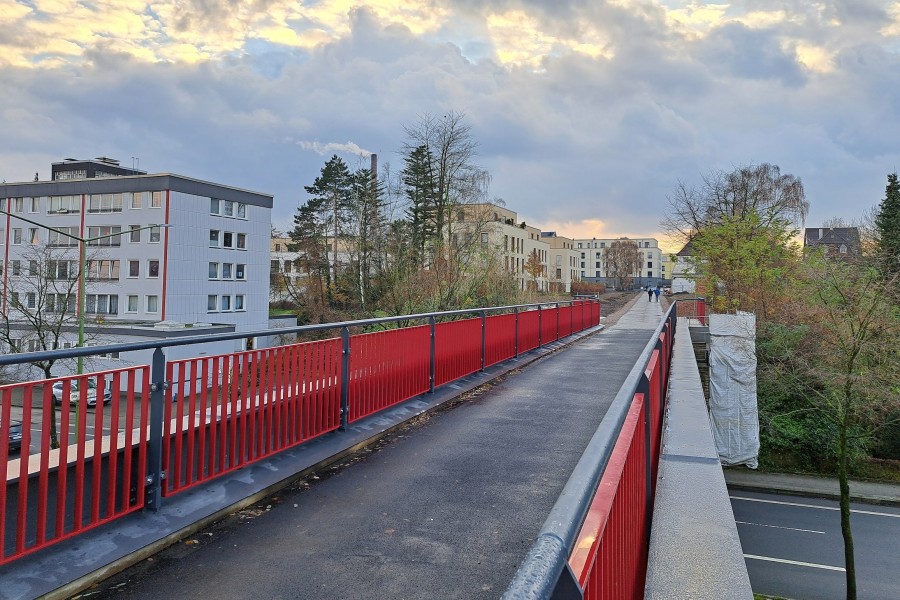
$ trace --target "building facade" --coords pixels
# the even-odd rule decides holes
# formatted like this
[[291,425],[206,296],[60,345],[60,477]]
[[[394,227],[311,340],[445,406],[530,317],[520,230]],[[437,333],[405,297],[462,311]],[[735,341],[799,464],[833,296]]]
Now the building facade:
[[574,248],[575,244],[573,239],[558,235],[554,232],[547,231],[541,234],[542,238],[550,247],[550,258],[548,268],[551,292],[567,293],[571,291],[572,282],[579,280],[577,269],[579,254]]
[[654,238],[642,238],[631,240],[625,236],[620,238],[600,239],[596,238],[586,239],[575,239],[575,248],[578,252],[578,270],[581,280],[603,283],[611,288],[616,286],[611,273],[607,273],[605,258],[605,249],[611,246],[614,241],[631,241],[636,243],[641,256],[642,266],[632,274],[634,280],[633,284],[638,287],[655,287],[667,278],[663,274],[662,255],[658,241]]
[[[2,276],[1,314],[10,325],[22,320],[15,307],[25,311],[41,306],[46,311],[78,312],[81,302],[58,296],[59,285],[78,279],[81,240],[85,240],[85,287],[76,291],[83,296],[85,327],[106,342],[132,342],[152,331],[156,332],[214,325],[232,331],[261,331],[268,327],[270,227],[273,196],[172,174],[148,174],[109,176],[75,178],[61,175],[55,180],[0,184]],[[261,341],[249,339],[242,344],[235,342],[224,352],[262,345]],[[48,280],[47,294],[33,288],[39,274]],[[68,325],[64,345],[78,338]],[[82,174],[77,160],[63,164]],[[27,326],[23,331],[23,341],[28,338]]]

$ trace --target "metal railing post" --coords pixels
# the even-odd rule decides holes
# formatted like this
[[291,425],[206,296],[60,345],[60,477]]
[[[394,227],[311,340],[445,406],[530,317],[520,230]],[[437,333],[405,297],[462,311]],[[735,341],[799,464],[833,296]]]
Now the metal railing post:
[[[652,449],[652,425],[650,383],[645,370],[640,377],[636,392],[643,395],[644,401],[645,462],[645,512],[647,523],[651,523],[652,515],[653,502],[652,493],[653,488],[652,471],[653,459],[651,455]],[[646,541],[649,545],[650,531],[648,527]]]
[[519,353],[519,310],[517,306],[514,310],[515,320],[515,335],[514,333],[515,341],[515,350],[514,357],[518,359]]
[[484,372],[485,365],[486,343],[486,311],[482,310],[481,313],[482,333],[481,340],[481,366],[480,370]]
[[556,304],[556,340],[559,340],[560,336],[559,324],[560,320],[559,316],[560,310],[560,304],[558,301]]
[[341,379],[340,401],[341,421],[340,429],[345,430],[349,421],[349,390],[350,368],[350,334],[348,326],[344,326],[341,330],[342,350]]
[[161,506],[162,488],[166,474],[163,468],[162,458],[164,408],[164,390],[168,387],[168,383],[165,379],[166,367],[165,356],[161,348],[157,347],[152,354],[150,379],[151,377],[149,405],[149,430],[147,468],[145,483],[145,508],[157,512]]
[[538,348],[542,348],[542,309],[541,305],[538,305],[538,318],[539,322],[538,333]]
[[429,379],[429,393],[433,393],[435,385],[436,348],[436,338],[435,334],[436,330],[434,315],[428,317],[428,321],[430,328],[430,356]]

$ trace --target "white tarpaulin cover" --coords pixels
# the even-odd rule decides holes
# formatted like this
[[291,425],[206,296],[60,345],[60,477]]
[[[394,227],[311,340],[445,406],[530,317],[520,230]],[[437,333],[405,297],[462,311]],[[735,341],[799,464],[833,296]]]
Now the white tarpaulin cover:
[[710,396],[709,407],[714,438],[721,463],[725,465],[736,465],[743,464],[754,469],[758,467],[759,433],[757,402],[755,338],[755,316],[751,313],[739,313],[735,315],[710,314],[709,319],[710,347]]

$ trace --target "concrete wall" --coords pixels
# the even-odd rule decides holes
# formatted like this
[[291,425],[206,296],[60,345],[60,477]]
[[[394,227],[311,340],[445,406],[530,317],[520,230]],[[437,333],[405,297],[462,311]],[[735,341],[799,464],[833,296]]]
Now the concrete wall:
[[646,600],[680,598],[704,599],[752,599],[753,595],[724,478],[713,439],[697,366],[692,347],[687,319],[681,318],[678,323],[671,374],[669,403],[663,430],[663,446],[657,484],[645,593]]

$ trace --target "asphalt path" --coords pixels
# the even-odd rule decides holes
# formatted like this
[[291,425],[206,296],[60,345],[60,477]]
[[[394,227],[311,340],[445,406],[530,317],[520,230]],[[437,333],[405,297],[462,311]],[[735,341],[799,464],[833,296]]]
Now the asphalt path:
[[429,414],[379,443],[379,448],[358,453],[339,468],[315,475],[252,509],[245,510],[139,564],[81,595],[86,598],[329,598],[352,599],[381,598],[498,598],[510,581],[589,440],[662,316],[659,304],[638,303],[613,327],[501,379],[448,409]]
[[[787,598],[810,600],[832,600],[846,597],[846,578],[838,502],[830,500],[738,490],[730,490],[731,501],[753,590],[757,593]],[[857,503],[852,503],[851,524],[854,542],[858,597],[867,600],[898,600],[900,594],[900,508]]]

